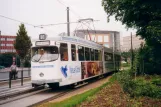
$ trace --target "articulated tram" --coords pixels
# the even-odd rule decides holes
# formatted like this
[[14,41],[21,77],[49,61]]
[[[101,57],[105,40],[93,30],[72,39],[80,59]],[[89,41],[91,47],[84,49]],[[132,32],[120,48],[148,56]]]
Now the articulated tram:
[[109,73],[120,69],[120,54],[118,53],[113,53],[113,50],[105,47],[97,43],[79,38],[77,37],[73,37],[63,36],[52,38],[47,38],[46,34],[41,34],[38,40],[36,40],[32,41],[32,46],[31,53],[32,57],[31,62],[31,76],[32,86],[35,87],[39,85],[47,84],[52,88],[56,87],[61,86],[76,84],[89,79]]

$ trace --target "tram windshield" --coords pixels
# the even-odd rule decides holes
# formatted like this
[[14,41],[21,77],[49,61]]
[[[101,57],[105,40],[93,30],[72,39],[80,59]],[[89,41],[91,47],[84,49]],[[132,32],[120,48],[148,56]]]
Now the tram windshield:
[[32,58],[31,60],[34,62],[48,62],[53,61],[58,59],[58,47],[54,46],[50,46],[52,47],[33,47],[31,52]]

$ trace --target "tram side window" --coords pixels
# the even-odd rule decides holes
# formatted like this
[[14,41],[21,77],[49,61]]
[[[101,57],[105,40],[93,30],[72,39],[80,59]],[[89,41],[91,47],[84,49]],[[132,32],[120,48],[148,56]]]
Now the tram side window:
[[84,61],[84,56],[85,58],[84,53],[84,47],[80,46],[78,46],[78,53],[79,61]]
[[61,61],[68,61],[68,45],[65,43],[61,43],[60,46],[60,53]]
[[98,55],[98,50],[95,50],[95,61],[98,61],[99,53]]
[[106,61],[112,61],[112,54],[110,53],[105,52],[104,54],[105,60]]
[[94,53],[94,49],[90,49],[91,57],[91,61],[94,61],[94,55],[95,57]]
[[115,61],[118,61],[118,55],[115,55]]
[[122,56],[118,55],[118,61],[121,61],[121,57]]
[[76,61],[76,46],[73,44],[71,44],[71,51],[72,61]]
[[107,61],[108,57],[107,59],[107,55],[105,51],[104,54],[104,61]]
[[89,48],[86,48],[85,46],[85,60],[88,61],[90,60],[90,53]]
[[102,51],[100,50],[98,51],[99,61],[102,61]]
[[116,59],[114,60],[119,61],[121,60],[119,55],[116,55]]

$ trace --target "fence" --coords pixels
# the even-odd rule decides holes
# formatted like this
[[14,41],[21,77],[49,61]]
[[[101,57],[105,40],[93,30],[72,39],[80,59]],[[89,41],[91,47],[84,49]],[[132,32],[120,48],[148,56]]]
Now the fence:
[[[0,81],[10,80],[9,79],[9,75],[10,69],[3,69],[5,70],[0,70]],[[31,75],[30,68],[24,68],[23,71],[23,77],[26,78],[30,77]],[[18,78],[21,78],[21,73],[22,69],[20,68],[16,71],[18,71]]]

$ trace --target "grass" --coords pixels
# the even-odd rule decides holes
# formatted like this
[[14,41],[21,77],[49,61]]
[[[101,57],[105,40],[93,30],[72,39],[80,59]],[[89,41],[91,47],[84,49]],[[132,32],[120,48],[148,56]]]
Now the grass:
[[129,63],[121,63],[121,66],[122,70],[129,70],[131,67]]
[[40,107],[47,107],[45,106],[50,107],[72,107],[77,105],[86,100],[87,102],[87,100],[90,101],[91,100],[91,96],[93,96],[95,94],[104,87],[110,83],[111,82],[106,82],[108,83],[105,83],[99,87],[92,89],[81,94],[76,95],[60,102],[51,103],[53,102],[51,102],[40,105]]
[[[93,102],[95,106],[98,106],[102,103],[100,102],[96,103],[96,101],[99,101],[100,99],[100,98],[97,98],[98,95],[97,94],[101,92],[103,92],[101,96],[101,98],[102,98],[105,94],[105,96],[103,99],[111,98],[112,103],[113,101],[112,105],[118,104],[117,101],[118,100],[119,100],[121,101],[120,104],[124,104],[125,103],[128,105],[138,106],[140,105],[147,106],[147,104],[153,105],[157,105],[156,107],[159,105],[160,105],[161,91],[161,87],[160,89],[157,85],[159,84],[160,85],[161,80],[160,76],[140,76],[136,78],[136,80],[134,79],[130,70],[125,70],[121,72],[119,72],[117,73],[112,76],[113,77],[108,80],[110,81],[104,84],[99,87],[92,89],[81,94],[79,94],[64,100],[60,102],[53,102],[55,103],[50,102],[40,105],[40,107],[66,107],[81,106],[82,102],[84,103],[84,101],[89,103],[87,106],[88,107],[90,104],[90,102]],[[117,80],[122,89],[116,88],[109,88],[110,85],[108,84],[113,84],[117,82]],[[115,98],[117,92],[118,92],[123,89],[124,92],[120,92],[122,93],[119,95],[118,93],[118,97],[119,96],[123,94],[125,94],[125,95],[123,102],[122,101],[121,102],[122,98],[116,97]],[[109,95],[104,93],[106,91],[110,91],[107,93],[111,93]],[[106,101],[107,106],[109,104],[111,105],[109,101],[110,101],[109,99],[107,103]],[[130,95],[132,97],[126,97],[128,94],[128,96]],[[95,99],[95,95],[96,97],[97,99]],[[103,102],[103,100],[101,100],[102,102]],[[148,107],[150,107],[149,105]],[[115,92],[112,92],[113,91]]]

